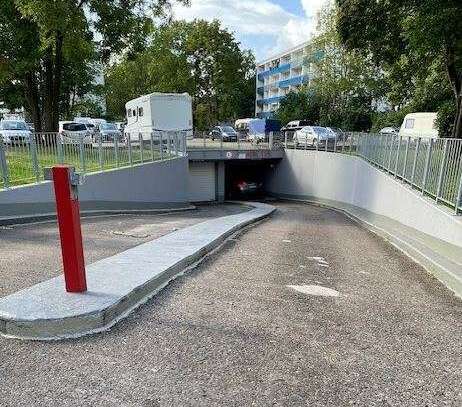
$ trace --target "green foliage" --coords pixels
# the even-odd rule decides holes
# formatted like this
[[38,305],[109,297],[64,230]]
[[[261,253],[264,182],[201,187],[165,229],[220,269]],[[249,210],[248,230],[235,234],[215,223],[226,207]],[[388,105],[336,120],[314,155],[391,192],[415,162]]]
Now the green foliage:
[[383,74],[372,60],[354,51],[349,51],[343,47],[335,28],[336,8],[327,7],[322,11],[318,29],[319,33],[311,42],[311,55],[306,62],[313,74],[313,78],[307,87],[297,95],[291,93],[281,101],[278,117],[285,123],[290,120],[307,119],[314,124],[325,126],[339,127],[348,130],[367,130],[371,128],[372,115],[376,101],[381,99],[383,95]]
[[[69,100],[76,95],[91,90],[92,80],[92,68],[96,62],[107,62],[115,54],[131,55],[145,48],[146,36],[153,24],[152,17],[167,16],[170,9],[170,0],[59,0],[50,1],[38,0],[1,0],[0,5],[0,89],[3,101],[10,107],[14,107],[18,102],[14,95],[23,95],[22,104],[33,118],[37,130],[57,131],[57,124],[60,116],[66,116],[72,107]],[[187,5],[189,0],[175,0]]]
[[437,119],[436,123],[439,130],[440,137],[451,137],[453,133],[454,122],[456,114],[456,110],[453,101],[447,101],[441,105],[438,111]]
[[255,85],[254,68],[254,58],[252,54],[239,48],[239,44],[231,33],[221,27],[219,21],[209,22],[201,20],[190,22],[178,21],[167,24],[153,30],[146,50],[132,59],[127,57],[109,69],[106,84],[108,110],[110,114],[121,117],[125,115],[125,102],[143,94],[154,92],[187,92],[193,97],[195,126],[201,131],[221,121],[226,121],[253,114]]
[[284,97],[280,102],[280,106],[277,112],[277,118],[284,125],[293,120],[306,120],[314,125],[319,124],[321,107],[319,98],[314,94],[309,94],[305,89],[298,92],[291,92]]
[[[399,109],[404,107],[422,111],[448,111],[448,102],[452,100],[454,107],[454,121],[452,136],[462,137],[462,2],[458,0],[337,0],[339,10],[336,26],[342,42],[349,50],[355,50],[373,58],[387,75],[389,86],[388,99]],[[447,134],[447,121],[441,120],[441,134]]]

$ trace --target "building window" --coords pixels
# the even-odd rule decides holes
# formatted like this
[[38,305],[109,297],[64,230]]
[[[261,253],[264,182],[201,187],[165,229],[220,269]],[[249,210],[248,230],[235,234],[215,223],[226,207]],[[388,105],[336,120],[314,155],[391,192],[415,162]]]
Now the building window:
[[139,117],[142,117],[144,113],[143,108],[144,107],[139,107],[138,109],[138,113]]
[[133,109],[132,115],[134,116],[132,117],[136,117],[137,113],[136,115],[136,109]]
[[127,115],[128,117],[132,117],[132,113],[131,109],[127,109]]

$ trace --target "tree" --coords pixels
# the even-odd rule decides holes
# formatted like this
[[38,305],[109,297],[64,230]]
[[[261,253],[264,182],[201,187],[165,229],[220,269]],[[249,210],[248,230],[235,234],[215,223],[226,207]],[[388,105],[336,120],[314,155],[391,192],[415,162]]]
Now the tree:
[[411,81],[415,78],[426,78],[428,67],[440,60],[442,69],[439,74],[444,75],[453,95],[454,113],[452,136],[462,138],[462,3],[458,0],[337,0],[339,11],[337,27],[341,40],[348,48],[357,50],[366,55],[370,55],[389,72],[406,72],[405,76]]
[[318,33],[312,40],[310,44],[310,53],[304,62],[305,66],[313,77],[299,94],[290,94],[281,101],[278,117],[285,123],[290,120],[301,119],[308,119],[311,123],[323,126],[339,127],[348,130],[370,130],[373,113],[378,103],[382,101],[384,94],[384,81],[383,74],[380,69],[371,59],[364,56],[355,51],[347,50],[341,42],[335,26],[337,10],[336,6],[327,6],[320,11],[318,26]]
[[[37,0],[3,0],[0,5],[0,84],[7,87],[13,84],[23,90],[25,103],[32,116],[36,129],[48,131],[56,131],[58,126],[60,104],[62,100],[63,82],[69,72],[68,67],[73,65],[75,73],[80,65],[85,72],[85,65],[93,63],[97,59],[104,62],[109,60],[114,53],[135,53],[144,47],[145,34],[153,24],[148,15],[151,11],[156,15],[166,13],[171,3],[167,0],[56,0],[52,2]],[[177,0],[185,3],[189,0]]]
[[302,89],[298,92],[290,92],[281,100],[279,108],[276,114],[277,118],[284,125],[293,120],[306,120],[314,125],[318,125],[320,120],[321,102],[319,97],[313,92],[309,93],[306,89]]
[[241,50],[232,33],[222,28],[218,21],[208,22],[201,20],[191,22],[177,21],[155,28],[150,36],[147,49],[134,58],[128,57],[108,70],[106,90],[109,114],[123,116],[125,112],[124,105],[127,101],[142,94],[153,92],[187,92],[193,97],[194,117],[197,129],[205,129],[219,122],[246,116],[253,113],[255,88],[254,57],[250,52]]
[[335,25],[338,9],[334,6],[327,6],[320,11],[318,29],[319,34],[313,38],[311,45],[312,50],[311,55],[307,62],[311,65],[314,76],[309,86],[317,95],[321,102],[320,125],[339,127],[349,130],[369,130],[371,125],[371,117],[378,104],[382,101],[384,94],[383,84],[384,84],[383,72],[370,58],[355,51],[346,49],[342,44]]

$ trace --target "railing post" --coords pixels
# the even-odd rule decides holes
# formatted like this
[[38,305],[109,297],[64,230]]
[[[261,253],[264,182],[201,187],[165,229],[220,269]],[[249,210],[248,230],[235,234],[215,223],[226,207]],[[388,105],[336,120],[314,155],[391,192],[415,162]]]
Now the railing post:
[[269,149],[272,150],[273,148],[273,132],[272,130],[269,134]]
[[402,141],[402,136],[399,136],[398,139],[397,153],[396,154],[395,164],[394,175],[396,179],[398,172],[399,158]]
[[127,140],[128,153],[129,163],[130,166],[133,166],[132,153],[131,137],[130,133],[129,136]]
[[82,136],[79,141],[79,147],[80,165],[81,169],[84,174],[86,171],[85,155],[84,146],[84,140]]
[[334,143],[334,147],[333,152],[336,153],[337,151],[337,133],[335,133]]
[[[98,138],[98,152],[99,166],[101,171],[103,171],[104,168],[103,163],[103,153],[102,144],[102,140],[101,133]],[[114,134],[114,141],[117,137],[116,134],[115,136]]]
[[170,158],[171,152],[171,138],[170,133],[171,132],[167,131],[167,146],[168,144],[167,149],[168,155]]
[[408,136],[406,144],[405,156],[403,169],[402,178],[404,181],[406,177],[407,162],[408,158],[409,147],[411,138],[412,137]]
[[3,140],[4,139],[0,138],[0,169],[2,173],[2,176],[4,188],[9,188],[9,176],[8,165],[7,163],[5,150]]
[[205,150],[206,147],[206,132],[203,131],[202,133],[203,135],[203,146]]
[[163,138],[162,131],[160,131],[159,134],[159,145],[160,155],[160,159],[163,160]]
[[388,166],[388,172],[392,172],[392,159],[395,136],[394,135],[390,135],[390,139],[391,139],[389,144],[390,144],[389,149]]
[[462,158],[461,156],[459,168],[460,167],[461,168],[461,172],[460,177],[458,191],[455,202],[455,214],[458,215],[459,213],[459,208],[462,204]]
[[150,141],[151,157],[151,161],[154,161],[154,143],[153,132],[150,132]]
[[139,140],[140,150],[140,155],[141,163],[145,162],[144,161],[143,146],[143,134],[140,132],[138,136]]
[[64,140],[62,134],[58,133],[57,136],[57,144],[58,160],[60,164],[63,164],[64,162]]
[[418,137],[416,147],[413,164],[412,170],[411,181],[411,188],[414,186],[415,176],[417,161],[420,149],[421,139],[421,137]]
[[178,132],[175,132],[175,136],[174,134],[175,138],[174,137],[175,144],[175,155],[177,158],[178,154]]
[[29,142],[31,158],[35,177],[37,183],[40,182],[40,172],[38,159],[37,148],[35,137],[35,134],[31,133],[30,136]]
[[284,131],[284,148],[287,149],[287,137],[288,139],[287,135],[287,131]]
[[[118,139],[119,138],[115,137],[114,142],[114,155],[116,163],[116,167],[119,167],[118,143]],[[125,138],[129,137],[130,136],[129,133],[125,133]]]
[[441,193],[444,176],[444,173],[446,165],[447,160],[448,144],[448,140],[446,137],[444,140],[443,154],[443,158],[441,162],[438,181],[437,191],[436,198],[436,202],[438,203],[440,196],[441,198]]
[[431,138],[430,138],[428,146],[426,160],[424,170],[422,185],[422,194],[425,194],[426,184],[427,184],[428,174],[430,166],[431,157],[433,145],[433,141],[435,141]]

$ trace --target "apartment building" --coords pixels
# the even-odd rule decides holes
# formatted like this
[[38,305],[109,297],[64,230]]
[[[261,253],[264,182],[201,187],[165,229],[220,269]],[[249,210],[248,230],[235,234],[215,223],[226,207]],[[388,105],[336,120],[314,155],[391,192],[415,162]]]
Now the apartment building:
[[306,60],[312,51],[309,41],[258,63],[257,62],[256,117],[261,118],[269,118],[273,117],[276,110],[278,109],[280,100],[291,91],[296,91],[304,84],[309,82],[311,77],[310,65]]

